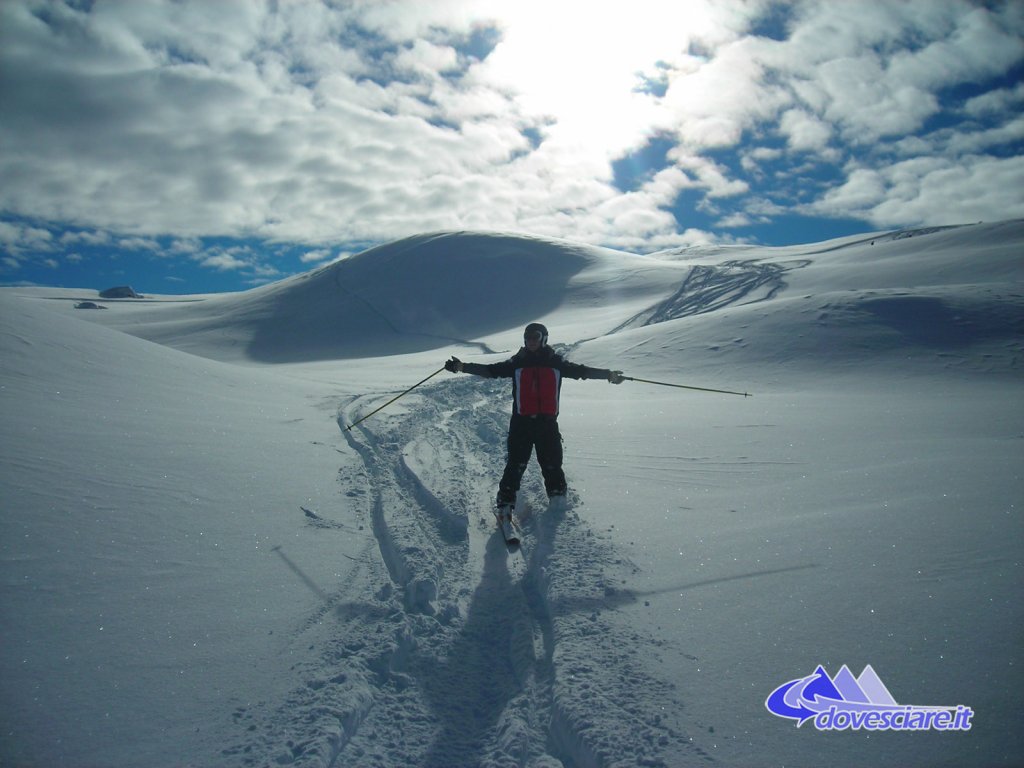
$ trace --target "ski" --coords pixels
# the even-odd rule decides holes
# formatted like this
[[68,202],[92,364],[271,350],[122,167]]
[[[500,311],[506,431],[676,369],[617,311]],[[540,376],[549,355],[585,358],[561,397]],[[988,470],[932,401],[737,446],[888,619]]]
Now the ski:
[[518,533],[512,517],[513,507],[510,505],[504,505],[495,508],[494,512],[499,528],[507,546],[511,548],[519,545],[520,541]]

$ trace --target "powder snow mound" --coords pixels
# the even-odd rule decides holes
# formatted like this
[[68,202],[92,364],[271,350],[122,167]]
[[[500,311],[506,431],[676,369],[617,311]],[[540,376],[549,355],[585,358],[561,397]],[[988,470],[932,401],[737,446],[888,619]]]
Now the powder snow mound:
[[523,325],[558,308],[572,277],[596,261],[598,249],[517,235],[446,233],[416,236],[383,245],[293,279],[253,292],[246,304],[261,305],[263,317],[256,323],[249,353],[256,360],[271,361],[362,357],[423,351],[477,339]]
[[449,232],[418,235],[382,245],[341,261],[243,293],[185,298],[126,308],[101,321],[153,341],[207,357],[234,362],[287,363],[393,356],[436,349],[466,347],[473,353],[507,350],[528,322],[559,319],[558,340],[569,342],[607,332],[673,292],[689,270],[688,265],[597,247],[517,234]]

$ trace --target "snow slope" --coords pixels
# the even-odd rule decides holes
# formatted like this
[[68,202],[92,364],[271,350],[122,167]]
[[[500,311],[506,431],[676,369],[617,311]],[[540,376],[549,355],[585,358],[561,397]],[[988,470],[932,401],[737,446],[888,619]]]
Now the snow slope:
[[[1024,221],[923,231],[883,233],[790,248],[705,248],[643,256],[503,234],[440,233],[407,239],[245,294],[103,302],[91,291],[13,288],[0,290],[0,488],[2,765],[312,765],[1015,765],[1024,751],[1015,716],[1021,702],[1022,341],[1024,337]],[[443,372],[351,431],[350,423],[439,368],[449,354],[480,361],[499,360],[516,349],[523,324],[540,319],[570,358],[644,378],[755,393],[746,399],[637,383],[565,382],[561,418],[572,497],[567,511],[548,510],[534,465],[524,486],[524,544],[508,553],[487,511],[501,467],[509,384]],[[969,733],[823,733],[774,717],[763,706],[768,693],[822,665],[859,671],[870,663],[900,703],[970,705],[976,713]],[[79,300],[98,301],[106,310],[74,309]]]

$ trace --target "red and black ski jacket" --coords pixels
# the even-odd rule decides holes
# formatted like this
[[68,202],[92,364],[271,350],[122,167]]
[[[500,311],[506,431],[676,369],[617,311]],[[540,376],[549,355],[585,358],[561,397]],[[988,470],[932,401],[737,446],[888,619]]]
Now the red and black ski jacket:
[[513,414],[521,416],[557,418],[559,411],[559,397],[563,377],[575,379],[608,379],[612,371],[569,362],[546,345],[533,354],[524,347],[508,361],[491,364],[463,363],[463,372],[490,378],[513,378]]

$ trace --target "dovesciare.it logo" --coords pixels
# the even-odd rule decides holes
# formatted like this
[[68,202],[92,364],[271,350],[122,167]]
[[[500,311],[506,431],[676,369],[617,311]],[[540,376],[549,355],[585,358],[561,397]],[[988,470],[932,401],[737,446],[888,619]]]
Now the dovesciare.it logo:
[[856,679],[845,664],[833,678],[820,665],[812,675],[785,683],[770,694],[765,703],[767,709],[774,715],[796,721],[797,728],[810,719],[819,731],[969,731],[974,711],[967,706],[923,706],[898,704],[869,664]]

